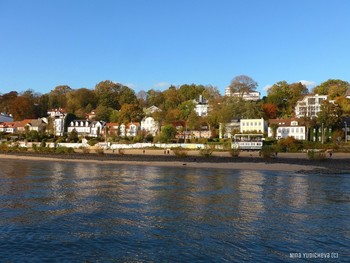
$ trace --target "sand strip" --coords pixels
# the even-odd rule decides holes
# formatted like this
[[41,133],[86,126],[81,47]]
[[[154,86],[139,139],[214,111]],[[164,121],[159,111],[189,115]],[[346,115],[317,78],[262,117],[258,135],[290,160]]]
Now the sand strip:
[[172,161],[168,162],[150,161],[129,161],[107,160],[99,159],[101,160],[85,159],[65,159],[52,157],[36,156],[28,156],[12,155],[0,154],[0,159],[4,160],[24,160],[39,161],[62,162],[79,162],[96,163],[131,165],[144,165],[149,166],[172,167],[186,167],[206,169],[226,169],[249,170],[254,170],[277,171],[290,171],[311,170],[323,168],[318,166],[293,164],[277,163],[253,162],[234,162],[224,163],[202,162],[182,162]]

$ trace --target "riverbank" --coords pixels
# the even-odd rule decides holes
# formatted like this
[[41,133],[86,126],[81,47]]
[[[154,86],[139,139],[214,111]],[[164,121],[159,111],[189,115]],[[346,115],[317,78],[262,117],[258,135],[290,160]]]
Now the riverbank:
[[15,160],[50,161],[81,162],[90,162],[132,165],[163,166],[176,167],[189,167],[206,169],[224,169],[257,170],[282,171],[330,173],[350,173],[350,154],[346,153],[339,153],[335,154],[330,158],[321,161],[315,160],[309,160],[305,153],[279,153],[277,157],[267,160],[262,158],[255,152],[242,152],[238,158],[233,158],[226,152],[216,152],[210,157],[203,157],[199,155],[197,151],[190,151],[188,155],[184,157],[175,156],[171,151],[167,152],[163,150],[148,150],[132,149],[125,151],[123,155],[110,152],[103,154],[90,153],[88,154],[81,153],[65,154],[41,153],[28,152],[0,154],[0,159],[6,160],[17,159]]

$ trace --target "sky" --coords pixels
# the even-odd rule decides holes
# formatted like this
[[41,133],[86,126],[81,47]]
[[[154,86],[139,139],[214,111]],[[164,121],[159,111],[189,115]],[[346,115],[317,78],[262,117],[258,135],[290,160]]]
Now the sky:
[[344,0],[169,0],[0,0],[0,95],[15,90],[19,92],[30,89],[43,94],[49,92],[59,85],[69,85],[72,89],[83,88],[93,89],[100,81],[109,80],[127,85],[135,91],[155,89],[165,91],[170,85],[195,84],[212,85],[217,87],[222,94],[233,78],[239,75],[247,75],[258,83],[257,90],[264,95],[269,86],[284,80],[290,83],[302,81],[310,88],[332,78],[350,81],[350,1]]

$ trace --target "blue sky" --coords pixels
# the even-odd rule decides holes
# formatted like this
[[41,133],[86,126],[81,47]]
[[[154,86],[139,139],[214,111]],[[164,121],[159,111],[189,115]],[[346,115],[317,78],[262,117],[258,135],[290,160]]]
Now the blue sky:
[[74,89],[84,87],[93,89],[99,81],[108,80],[123,83],[136,91],[154,89],[165,90],[170,84],[177,85],[192,83],[217,86],[221,93],[235,76],[244,74],[249,76],[259,83],[258,90],[264,94],[267,86],[282,80],[289,82],[305,81],[315,85],[332,78],[350,81],[350,1],[344,0],[210,0],[108,0],[51,0],[0,0],[0,95],[12,90],[21,91],[32,89],[41,93],[48,93],[56,86],[65,84]]

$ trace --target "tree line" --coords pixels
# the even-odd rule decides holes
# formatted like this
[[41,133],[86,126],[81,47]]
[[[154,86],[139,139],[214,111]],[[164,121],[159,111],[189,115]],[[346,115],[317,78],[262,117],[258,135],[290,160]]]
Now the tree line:
[[[289,83],[282,81],[276,83],[268,89],[266,96],[257,101],[246,101],[242,99],[243,95],[256,90],[258,84],[251,78],[243,74],[234,78],[229,85],[232,92],[240,95],[234,97],[222,96],[217,87],[209,85],[193,84],[184,84],[180,86],[171,86],[163,91],[152,89],[146,91],[142,90],[137,93],[125,85],[108,80],[102,81],[95,85],[94,89],[83,88],[73,89],[66,85],[61,85],[56,87],[48,93],[42,95],[30,89],[20,93],[13,91],[0,95],[0,111],[12,114],[15,121],[30,118],[46,117],[48,109],[63,108],[69,113],[73,114],[80,119],[85,119],[87,113],[95,110],[97,120],[122,123],[131,122],[139,122],[146,115],[143,109],[153,105],[162,110],[154,113],[153,117],[162,124],[172,123],[178,121],[185,121],[189,128],[194,129],[204,124],[214,131],[222,123],[227,123],[236,118],[261,118],[268,119],[293,117],[296,103],[306,95],[310,94],[328,95],[329,99],[335,100],[335,104],[324,103],[322,110],[317,120],[332,126],[340,125],[340,117],[345,116],[350,116],[350,104],[345,95],[350,86],[346,80],[330,79],[324,82],[310,90],[300,82],[294,83]],[[209,102],[210,111],[207,116],[200,117],[195,114],[195,104],[193,100],[198,99],[200,95]]]

